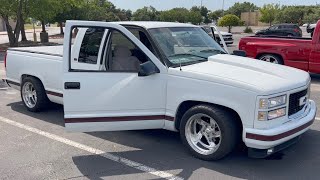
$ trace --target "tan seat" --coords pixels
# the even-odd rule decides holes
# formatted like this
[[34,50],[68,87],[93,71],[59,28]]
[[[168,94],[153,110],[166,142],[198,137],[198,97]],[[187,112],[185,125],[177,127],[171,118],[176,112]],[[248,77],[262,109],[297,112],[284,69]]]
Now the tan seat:
[[117,71],[134,71],[138,72],[140,63],[138,59],[134,56],[132,56],[131,52],[128,47],[122,46],[115,46],[114,51],[114,56],[112,59],[112,70]]

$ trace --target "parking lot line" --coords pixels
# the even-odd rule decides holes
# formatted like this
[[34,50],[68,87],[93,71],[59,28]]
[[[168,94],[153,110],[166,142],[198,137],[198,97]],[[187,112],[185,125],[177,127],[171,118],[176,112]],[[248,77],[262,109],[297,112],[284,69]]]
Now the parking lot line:
[[320,121],[320,117],[316,117],[315,119]]
[[103,157],[108,159],[126,166],[131,167],[144,172],[147,173],[154,175],[161,178],[173,180],[174,179],[184,179],[182,178],[166,172],[164,171],[160,171],[151,167],[146,166],[137,162],[118,156],[112,154],[105,151],[100,150],[80,143],[67,139],[51,133],[40,130],[24,124],[20,123],[14,121],[0,116],[0,121],[25,130],[34,133],[48,138],[65,144],[74,147],[88,152],[94,154],[99,155]]

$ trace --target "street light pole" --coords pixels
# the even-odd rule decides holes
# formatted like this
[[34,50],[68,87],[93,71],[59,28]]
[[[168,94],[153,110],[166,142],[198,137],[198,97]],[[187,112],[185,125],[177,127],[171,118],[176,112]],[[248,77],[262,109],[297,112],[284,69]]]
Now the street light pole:
[[224,16],[224,0],[223,0],[222,7],[222,16]]

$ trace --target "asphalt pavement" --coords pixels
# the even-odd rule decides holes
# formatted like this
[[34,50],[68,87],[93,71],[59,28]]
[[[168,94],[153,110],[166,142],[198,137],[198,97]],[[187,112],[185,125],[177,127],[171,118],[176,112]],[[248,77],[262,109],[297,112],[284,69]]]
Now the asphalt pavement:
[[5,53],[4,52],[0,52],[0,62],[4,61],[4,57]]
[[[219,161],[213,162],[202,161],[192,157],[183,146],[177,133],[164,130],[153,130],[85,133],[69,133],[64,130],[63,107],[59,105],[52,105],[46,111],[38,113],[28,112],[22,103],[19,92],[10,88],[0,88],[0,179],[111,179],[160,179],[173,177],[179,179],[267,179],[318,179],[320,167],[320,117],[316,119],[310,130],[305,133],[298,143],[285,150],[265,159],[256,159],[248,158],[246,150],[243,146],[238,147],[234,152],[227,157]],[[320,75],[312,75],[311,98],[316,101],[318,107],[320,107]],[[2,78],[4,74],[3,62],[0,62],[0,77]],[[234,44],[231,48],[237,48]],[[4,85],[1,80],[0,85]]]

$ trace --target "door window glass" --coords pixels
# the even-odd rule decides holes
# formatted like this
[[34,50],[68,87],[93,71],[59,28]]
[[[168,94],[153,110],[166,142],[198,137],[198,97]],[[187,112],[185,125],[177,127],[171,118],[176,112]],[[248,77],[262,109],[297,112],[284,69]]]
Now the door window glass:
[[88,28],[86,31],[81,44],[78,61],[80,63],[97,64],[98,57],[100,46],[105,30],[104,28]]
[[111,41],[109,49],[109,58],[106,69],[110,71],[114,71],[133,72],[138,72],[140,64],[149,61],[149,60],[145,54],[135,45],[125,36],[121,33],[117,31],[113,31],[111,34],[111,38],[110,39]]

